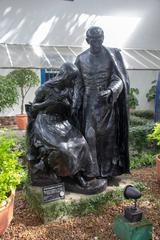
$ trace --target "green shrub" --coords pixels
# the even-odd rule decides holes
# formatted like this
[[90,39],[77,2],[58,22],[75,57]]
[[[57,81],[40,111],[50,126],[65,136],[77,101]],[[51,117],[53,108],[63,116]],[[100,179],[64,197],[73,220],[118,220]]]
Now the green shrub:
[[140,152],[146,149],[151,149],[155,148],[154,144],[151,143],[148,138],[148,134],[149,134],[153,131],[154,125],[154,123],[149,123],[147,124],[142,126],[138,126],[130,127],[129,130],[129,144],[131,148],[139,152]]
[[139,168],[142,167],[151,166],[155,165],[155,154],[154,154],[150,152],[146,153],[148,152],[146,152],[133,156],[131,154],[130,159],[130,165],[131,169]]
[[138,102],[137,95],[139,94],[139,90],[136,88],[130,88],[129,93],[129,106],[130,108],[135,109],[137,105],[138,106],[139,105]]
[[149,120],[145,118],[140,117],[132,115],[131,115],[129,119],[129,125],[132,126],[141,126],[145,124],[151,123],[151,120]]
[[148,139],[152,141],[154,141],[154,139],[159,147],[160,145],[160,123],[156,123],[154,126],[153,132],[152,133],[148,135]]
[[27,168],[28,167],[27,163],[28,165],[26,158],[26,148],[27,150],[26,136],[20,136],[16,138],[15,141],[16,145],[15,145],[14,149],[17,150],[21,152],[21,154],[19,158],[19,162],[23,165],[23,167]]
[[130,113],[130,114],[135,116],[144,118],[152,120],[154,119],[154,112],[150,110],[135,110]]
[[3,201],[7,198],[12,190],[16,188],[16,186],[20,184],[23,179],[24,181],[26,177],[26,173],[24,170],[22,166],[19,162],[18,159],[21,155],[21,151],[15,149],[16,143],[16,142],[13,136],[7,134],[2,130],[1,129],[0,136],[0,205],[1,205]]

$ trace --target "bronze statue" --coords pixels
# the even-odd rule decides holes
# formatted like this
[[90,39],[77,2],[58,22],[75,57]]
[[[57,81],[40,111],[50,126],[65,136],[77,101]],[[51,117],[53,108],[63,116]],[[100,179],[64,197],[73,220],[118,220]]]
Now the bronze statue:
[[88,29],[86,36],[86,40],[90,47],[89,49],[80,54],[77,58],[75,63],[80,72],[79,78],[76,82],[74,93],[72,114],[80,119],[80,129],[86,140],[89,146],[93,161],[98,168],[98,173],[97,177],[107,178],[129,172],[128,140],[128,106],[127,106],[129,82],[128,78],[119,49],[111,48],[106,48],[103,46],[104,34],[102,29],[98,27],[92,27]]
[[74,121],[71,117],[72,94],[74,81],[78,74],[78,70],[76,66],[70,63],[64,63],[62,66],[56,80],[47,81],[45,84],[38,88],[34,101],[30,108],[30,119],[28,127],[29,144],[30,146],[28,154],[28,159],[30,167],[30,176],[32,185],[37,185],[44,186],[54,184],[64,180],[66,189],[72,191],[89,194],[98,192],[104,190],[107,181],[101,181],[95,178],[98,174],[97,170],[98,168],[92,160],[88,145],[85,139],[79,130],[74,127]]
[[98,27],[90,27],[87,32],[87,42],[91,47],[77,57],[75,64],[67,63],[63,64],[58,75],[55,80],[49,80],[36,91],[34,102],[26,107],[29,119],[28,130],[28,158],[31,180],[31,184],[42,186],[51,185],[63,181],[65,185],[66,190],[88,194],[97,193],[103,191],[106,187],[108,178],[129,172],[128,139],[128,107],[127,103],[128,97],[129,81],[119,49],[103,47],[104,34],[102,29]]

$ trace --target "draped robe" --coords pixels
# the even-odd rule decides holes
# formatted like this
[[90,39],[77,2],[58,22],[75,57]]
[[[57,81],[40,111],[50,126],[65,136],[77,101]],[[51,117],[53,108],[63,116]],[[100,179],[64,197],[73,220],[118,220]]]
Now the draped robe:
[[[80,122],[81,130],[89,146],[93,161],[96,167],[98,164],[98,176],[105,177],[113,176],[129,172],[128,141],[128,107],[127,103],[129,82],[127,73],[126,72],[121,55],[118,49],[111,49],[103,47],[102,52],[95,55],[91,53],[89,49],[78,56],[75,63],[80,72],[79,78],[77,80],[74,91],[73,106],[73,110],[78,116]],[[100,100],[100,94],[108,89],[111,90],[111,95],[110,99],[106,99]]]

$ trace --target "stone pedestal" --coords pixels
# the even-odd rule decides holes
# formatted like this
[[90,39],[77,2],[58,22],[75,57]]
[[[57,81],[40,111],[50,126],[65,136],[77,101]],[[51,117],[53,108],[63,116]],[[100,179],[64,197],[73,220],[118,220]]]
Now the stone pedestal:
[[[25,193],[26,199],[33,211],[37,213],[41,219],[43,223],[47,223],[59,217],[64,215],[64,210],[65,212],[64,206],[65,200],[64,202],[64,197],[57,199],[51,201],[49,198],[48,200],[44,194],[44,189],[41,187],[37,187],[29,185],[27,185],[25,189]],[[47,201],[45,200],[47,199]]]
[[33,210],[35,212],[39,215],[43,223],[46,223],[57,219],[66,217],[83,215],[98,211],[107,203],[115,203],[119,202],[123,200],[123,190],[126,185],[130,184],[134,185],[134,182],[128,179],[129,178],[124,176],[120,178],[116,177],[115,181],[112,186],[108,186],[104,192],[98,194],[90,195],[79,194],[75,193],[65,192],[65,199],[62,199],[55,201],[48,202],[44,203],[44,199],[43,188],[39,187],[28,185],[26,187],[25,193],[27,201]]
[[114,223],[114,227],[113,227],[114,232],[119,239],[122,240],[152,240],[152,225],[148,220],[144,219],[141,220],[143,221],[132,223],[130,223],[127,219],[122,216],[118,216],[115,220]]

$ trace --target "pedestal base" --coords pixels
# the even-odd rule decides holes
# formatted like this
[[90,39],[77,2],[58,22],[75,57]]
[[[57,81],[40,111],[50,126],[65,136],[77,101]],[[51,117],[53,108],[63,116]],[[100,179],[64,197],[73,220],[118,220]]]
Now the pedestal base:
[[120,190],[118,188],[118,190],[111,188],[108,189],[102,193],[91,195],[87,195],[75,193],[65,192],[65,199],[62,199],[50,202],[45,202],[44,204],[43,188],[29,185],[27,187],[26,185],[25,193],[26,199],[30,206],[33,210],[41,219],[43,223],[47,223],[53,221],[57,219],[80,215],[85,215],[94,212],[98,211],[108,202],[117,202],[121,200],[122,198],[122,194]]
[[148,220],[144,219],[143,219],[139,222],[131,223],[126,219],[122,216],[119,216],[115,219],[114,224],[114,232],[119,239],[122,240],[152,240],[152,225]]
[[[135,183],[129,179],[125,175],[122,177],[116,177],[115,182],[111,183],[107,186],[106,190],[101,193],[97,194],[89,195],[68,192],[70,189],[66,189],[65,195],[65,199],[61,199],[56,201],[44,203],[44,198],[43,191],[42,187],[39,187],[28,185],[26,187],[25,193],[27,201],[33,210],[33,211],[37,213],[41,219],[44,224],[48,222],[53,221],[59,218],[64,218],[74,216],[84,215],[95,212],[99,211],[102,207],[108,203],[116,203],[122,201],[122,196],[124,187],[129,184],[135,185]],[[116,187],[115,185],[116,182]]]

